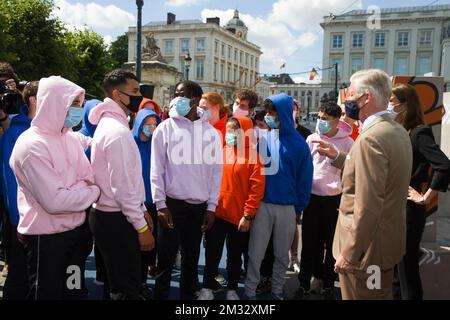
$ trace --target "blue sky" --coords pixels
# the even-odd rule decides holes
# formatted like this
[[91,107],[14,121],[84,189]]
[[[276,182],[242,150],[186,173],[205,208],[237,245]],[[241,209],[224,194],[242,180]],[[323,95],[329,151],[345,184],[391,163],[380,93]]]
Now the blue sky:
[[[249,28],[249,40],[259,45],[264,53],[261,59],[260,73],[274,74],[282,72],[293,73],[309,70],[313,67],[327,67],[322,65],[322,54],[323,38],[321,29],[319,25],[325,15],[331,12],[336,15],[353,9],[366,8],[372,4],[382,8],[389,7],[416,6],[434,4],[449,4],[450,0],[441,0],[437,1],[429,0],[376,0],[372,1],[362,0],[255,0],[248,1],[228,0],[144,0],[143,15],[143,23],[165,20],[168,11],[175,13],[178,19],[199,19],[204,20],[208,17],[219,16],[222,24],[232,17],[233,10],[237,8],[241,12],[241,17]],[[128,26],[136,24],[136,0],[130,0],[54,0],[60,9],[54,13],[69,25],[78,27],[84,25],[104,36],[106,41],[110,42],[127,30]],[[300,75],[296,80],[303,80],[308,75]],[[287,66],[281,70],[280,66],[285,62]]]

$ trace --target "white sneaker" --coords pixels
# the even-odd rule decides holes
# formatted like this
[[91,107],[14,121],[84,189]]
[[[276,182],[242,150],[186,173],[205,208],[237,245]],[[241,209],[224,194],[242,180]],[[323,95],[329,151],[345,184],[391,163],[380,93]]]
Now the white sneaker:
[[313,278],[311,281],[310,292],[317,294],[321,294],[323,287],[323,280],[319,279],[313,277]]
[[234,290],[228,290],[226,296],[226,300],[240,300],[239,296],[238,296],[236,291]]
[[296,274],[299,274],[300,272],[300,267],[299,263],[293,263],[293,269]]
[[214,295],[211,289],[203,288],[200,292],[198,296],[197,300],[214,300]]

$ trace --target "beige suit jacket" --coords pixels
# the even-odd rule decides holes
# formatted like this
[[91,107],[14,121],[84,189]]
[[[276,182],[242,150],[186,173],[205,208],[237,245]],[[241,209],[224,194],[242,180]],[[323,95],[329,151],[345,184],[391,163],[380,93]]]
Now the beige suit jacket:
[[343,169],[342,179],[343,189],[333,246],[333,254],[336,259],[340,254],[350,262],[357,265],[362,270],[371,265],[377,265],[383,270],[388,270],[400,261],[405,252],[406,232],[406,212],[407,192],[411,176],[412,160],[412,149],[410,139],[404,128],[393,120],[389,114],[384,114],[375,119],[359,136],[348,155],[342,152],[332,165]]

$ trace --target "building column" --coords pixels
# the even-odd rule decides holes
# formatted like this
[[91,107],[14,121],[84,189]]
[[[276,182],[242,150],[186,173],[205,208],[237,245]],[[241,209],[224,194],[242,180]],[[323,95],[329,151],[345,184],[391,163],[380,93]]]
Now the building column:
[[385,64],[385,68],[388,74],[393,76],[394,74],[395,55],[394,55],[396,48],[396,30],[392,29],[388,31],[390,32],[386,32],[388,36],[388,44],[387,48],[391,48],[388,50],[388,54],[386,58]]

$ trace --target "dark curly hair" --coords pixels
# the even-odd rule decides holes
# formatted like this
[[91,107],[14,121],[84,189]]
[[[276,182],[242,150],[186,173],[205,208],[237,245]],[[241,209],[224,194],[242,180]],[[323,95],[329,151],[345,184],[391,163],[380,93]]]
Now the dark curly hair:
[[332,101],[325,101],[327,102],[323,102],[319,108],[318,112],[322,112],[334,118],[340,118],[342,114],[342,110],[340,106],[334,102]]
[[242,89],[237,92],[236,97],[241,100],[248,100],[249,102],[249,108],[255,108],[257,105],[259,100],[258,96],[254,91],[247,89]]

